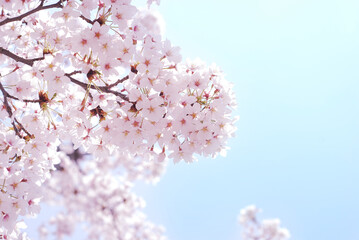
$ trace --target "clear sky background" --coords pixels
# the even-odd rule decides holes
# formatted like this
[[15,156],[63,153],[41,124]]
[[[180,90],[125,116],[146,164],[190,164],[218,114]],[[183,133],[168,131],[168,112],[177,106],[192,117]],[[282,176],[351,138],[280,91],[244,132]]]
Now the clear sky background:
[[208,63],[216,62],[226,74],[228,80],[234,83],[239,106],[235,113],[241,117],[238,123],[237,137],[229,142],[231,148],[226,158],[203,159],[193,164],[170,164],[166,174],[156,186],[138,186],[138,193],[145,198],[147,205],[145,211],[153,222],[164,225],[169,240],[240,240],[237,219],[240,209],[250,204],[254,204],[263,209],[262,218],[281,218],[283,226],[289,229],[293,240],[359,240],[359,147],[359,94],[359,1],[355,0],[220,0],[162,0],[159,9],[166,22],[166,37],[181,48],[184,58],[194,58],[199,57]]
[[157,186],[140,188],[147,202],[146,212],[153,221],[165,225],[170,240],[239,240],[239,227],[236,220],[240,209],[250,204],[254,204],[263,209],[262,218],[281,218],[283,226],[289,229],[293,240],[359,240],[359,234],[359,119],[359,2],[346,0],[220,0],[162,0],[159,9],[166,22],[166,35],[174,43],[182,48],[183,56],[191,58],[199,57],[209,63],[216,62],[226,74],[228,80],[234,83],[239,106],[236,113],[241,116],[238,126],[237,137],[230,142],[231,149],[226,158],[202,159],[196,164],[170,164],[168,171]]

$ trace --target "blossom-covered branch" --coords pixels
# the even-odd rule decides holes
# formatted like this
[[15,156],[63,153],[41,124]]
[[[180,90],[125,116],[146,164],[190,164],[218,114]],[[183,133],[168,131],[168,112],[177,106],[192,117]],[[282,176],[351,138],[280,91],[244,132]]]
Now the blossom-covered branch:
[[11,58],[17,62],[20,62],[25,64],[29,66],[33,66],[34,62],[39,61],[44,59],[44,56],[38,58],[30,59],[26,59],[19,56],[2,47],[0,47],[0,54],[3,54]]
[[80,15],[80,18],[84,20],[88,23],[91,24],[95,24],[93,23],[97,20],[89,20],[91,19],[84,17],[86,16]]
[[119,92],[111,89],[112,88],[120,83],[121,83],[128,79],[130,77],[128,76],[118,80],[114,83],[107,86],[100,86],[90,85],[80,81],[72,77],[72,75],[82,73],[81,71],[75,71],[71,73],[66,73],[65,76],[67,76],[71,81],[72,82],[78,85],[84,89],[86,90],[89,88],[93,89],[94,90],[100,90],[105,93],[110,93],[121,98],[122,99],[126,101],[129,101],[129,99],[126,95]]
[[3,100],[3,102],[7,112],[10,118],[11,116],[12,118],[12,111],[8,101],[8,96],[9,96],[2,84],[0,81],[0,89],[3,95],[4,102]]
[[[13,113],[8,100],[9,97],[14,98],[14,97],[7,93],[7,92],[1,82],[0,83],[0,91],[2,92],[4,101],[3,100],[4,105],[9,117],[12,118],[13,114]],[[17,119],[16,117],[13,119],[11,119],[11,123],[16,134],[18,136],[21,138],[23,138],[24,137],[20,134],[20,130],[22,130],[26,133],[28,137],[32,138],[33,136],[33,135],[29,133]],[[27,101],[31,101],[33,100],[29,100]],[[18,126],[15,125],[18,124]]]
[[[132,4],[130,0],[68,0],[46,5],[47,1],[43,0],[34,8],[34,1],[0,1],[0,25],[3,34],[0,38],[0,67],[1,77],[0,88],[2,100],[0,107],[0,166],[2,170],[0,177],[0,238],[20,239],[19,220],[21,216],[36,215],[40,209],[39,204],[44,192],[49,193],[46,199],[61,199],[65,210],[51,221],[55,226],[55,233],[59,238],[71,234],[76,223],[85,222],[90,239],[142,239],[155,240],[164,239],[162,228],[148,221],[142,211],[143,201],[130,191],[135,181],[157,182],[162,175],[169,159],[176,163],[181,161],[194,162],[199,155],[213,157],[226,152],[228,139],[234,135],[236,118],[232,116],[236,101],[230,84],[216,65],[209,66],[200,60],[183,62],[178,48],[161,36],[160,26],[155,15],[148,11],[142,11]],[[75,148],[85,152],[83,159],[78,158]],[[63,144],[70,144],[71,149],[63,148]],[[71,161],[72,153],[76,160]]]
[[0,81],[0,89],[3,94],[4,98],[4,102],[5,106],[9,106],[8,101],[7,103],[7,98],[9,98],[20,101],[27,103],[39,103],[42,101],[38,99],[20,99],[17,97],[11,95],[6,91],[4,87],[1,83]]
[[15,17],[9,17],[1,21],[0,22],[0,26],[16,21],[20,21],[24,18],[42,10],[54,8],[62,8],[62,0],[60,0],[57,2],[53,4],[45,6],[44,5],[45,0],[41,0],[39,6],[27,12]]

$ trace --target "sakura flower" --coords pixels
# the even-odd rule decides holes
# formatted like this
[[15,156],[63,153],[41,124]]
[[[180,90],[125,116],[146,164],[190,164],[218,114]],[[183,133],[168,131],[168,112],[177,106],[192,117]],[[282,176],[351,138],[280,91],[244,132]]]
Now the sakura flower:
[[145,36],[146,32],[146,28],[140,23],[138,19],[135,19],[132,23],[129,29],[125,31],[129,37],[130,36],[132,39],[137,40],[141,39]]
[[115,50],[119,52],[119,55],[117,59],[121,61],[122,64],[127,63],[128,63],[131,58],[133,55],[135,50],[135,46],[133,44],[133,40],[129,38],[125,38],[123,41],[119,41],[117,46],[119,47]]
[[160,0],[147,0],[147,4],[149,8],[153,3],[154,2],[158,5],[160,5]]
[[104,144],[102,140],[98,141],[96,141],[96,143],[91,144],[89,148],[85,149],[87,150],[87,152],[91,153],[95,156],[97,156],[106,157],[110,155],[110,151],[109,150]]
[[9,207],[8,210],[5,210],[4,208],[4,212],[1,217],[1,215],[0,214],[1,224],[0,226],[5,228],[7,231],[11,233],[14,229],[15,228],[17,215],[15,213],[14,208]]
[[160,35],[164,35],[164,31],[165,27],[164,21],[162,17],[158,12],[151,10],[142,10],[137,17],[138,17],[139,21],[141,24],[152,37],[158,36]]
[[144,117],[145,116],[151,121],[157,121],[164,117],[165,111],[165,110],[163,106],[160,106],[163,104],[163,100],[157,97],[152,97],[154,98],[149,97],[150,100],[148,101],[142,101],[137,104],[138,109],[142,109],[142,113]]
[[130,5],[125,4],[121,5],[116,5],[114,9],[113,8],[113,13],[112,18],[113,22],[117,25],[120,30],[120,31],[124,31],[128,26],[128,20],[132,18],[136,12],[137,9],[134,6]]
[[[208,66],[199,61],[182,63],[178,47],[173,47],[169,40],[163,42],[161,34],[164,30],[163,21],[157,13],[149,10],[141,11],[131,4],[131,0],[71,0],[55,2],[50,1],[8,0],[1,2],[0,19],[8,18],[1,27],[4,33],[0,37],[0,45],[12,53],[0,55],[2,62],[0,101],[0,168],[0,238],[17,239],[27,239],[26,234],[21,235],[19,218],[23,215],[37,215],[41,199],[45,199],[62,203],[66,211],[56,216],[49,224],[55,225],[55,237],[61,238],[72,233],[77,222],[83,222],[90,239],[136,239],[163,240],[163,229],[147,221],[141,209],[144,205],[144,201],[131,192],[133,182],[140,179],[155,183],[165,170],[167,160],[193,162],[196,154],[214,157],[217,153],[226,151],[226,142],[233,134],[235,127],[231,113],[235,103],[232,89],[216,66]],[[261,234],[280,236],[287,235],[275,222],[264,222]],[[65,149],[60,146],[61,142],[72,147]],[[18,15],[22,21],[11,21]],[[161,2],[149,0],[148,4]],[[22,13],[30,15],[22,18]]]
[[251,205],[241,210],[239,218],[239,221],[243,228],[242,235],[244,239],[251,240],[259,239],[280,240],[286,240],[290,238],[289,230],[280,227],[280,219],[266,219],[261,222],[257,219],[257,214],[260,210],[253,205]]
[[65,29],[56,29],[56,31],[52,31],[47,33],[47,35],[50,45],[56,47],[60,46],[65,43],[64,39],[66,38],[65,33],[66,35]]
[[91,11],[95,10],[97,8],[97,4],[96,1],[90,0],[83,0],[81,3],[80,7],[79,5],[79,10],[82,14],[84,16],[88,18],[92,17],[91,16]]
[[4,0],[6,1],[1,1],[0,4],[2,7],[8,10],[14,10],[18,11],[22,9],[24,6],[23,7],[23,3],[22,1],[14,0]]
[[197,72],[191,75],[191,79],[189,87],[192,88],[196,90],[201,90],[205,88],[208,84],[208,78],[205,76],[203,76],[199,73]]
[[150,78],[154,78],[158,75],[159,71],[159,68],[161,65],[160,61],[157,59],[152,57],[148,57],[151,55],[149,53],[148,56],[139,56],[139,60],[140,64],[136,67],[139,72],[147,74]]
[[6,109],[6,106],[3,104],[1,104],[0,107],[0,118],[2,119],[6,119],[4,118],[8,117],[8,113]]
[[106,77],[112,76],[110,75],[116,76],[121,75],[119,74],[123,73],[123,69],[119,67],[117,62],[114,62],[114,59],[109,56],[102,60],[100,64],[102,70],[102,74]]
[[72,48],[74,52],[78,52],[83,55],[89,54],[89,51],[91,47],[92,35],[91,31],[88,29],[86,29],[80,33],[72,42]]
[[170,61],[176,63],[180,62],[182,58],[179,52],[180,52],[180,48],[178,47],[172,47],[170,42],[171,41],[167,40],[163,43],[163,48],[164,56]]
[[7,82],[12,85],[15,81],[16,82],[18,83],[13,87],[11,89],[13,93],[13,95],[17,97],[17,98],[24,99],[30,97],[33,93],[34,91],[31,82],[24,79],[19,80],[19,78],[21,77],[14,73],[15,74],[11,74],[6,78],[6,82]]
[[107,34],[109,30],[109,27],[106,25],[101,25],[97,22],[96,21],[93,25],[91,30],[92,34],[92,38],[97,39],[99,41],[104,41],[104,39]]
[[54,70],[48,69],[44,71],[44,79],[46,79],[48,86],[48,92],[49,96],[53,96],[56,93],[64,93],[65,91],[65,87],[70,81],[70,79],[66,76],[64,76],[64,72],[62,70],[58,69]]
[[70,18],[75,18],[80,16],[81,15],[80,12],[79,12],[75,10],[73,5],[72,4],[68,4],[64,7],[63,7],[61,11],[56,11],[58,12],[53,13],[52,17],[57,18],[60,20],[67,22]]

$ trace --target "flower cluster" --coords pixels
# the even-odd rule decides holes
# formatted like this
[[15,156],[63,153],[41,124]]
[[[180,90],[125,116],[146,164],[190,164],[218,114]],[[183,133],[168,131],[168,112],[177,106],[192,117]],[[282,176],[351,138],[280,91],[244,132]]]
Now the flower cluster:
[[[29,215],[34,216],[40,211],[39,201],[43,194],[41,185],[49,175],[49,172],[58,161],[57,157],[58,153],[56,148],[57,140],[47,135],[46,131],[40,131],[39,128],[35,139],[22,139],[17,136],[15,131],[9,129],[0,133],[0,168],[1,172],[0,177],[1,184],[0,189],[0,210],[1,224],[0,235],[6,236],[7,233],[12,233],[15,229],[17,221],[18,215],[25,216]],[[23,118],[23,124],[26,124],[29,119]],[[19,128],[15,122],[13,129]],[[5,125],[1,124],[2,129],[7,129]],[[42,125],[39,123],[38,128]]]
[[243,228],[242,235],[243,240],[286,240],[290,238],[290,234],[288,230],[284,228],[280,227],[280,219],[266,219],[261,222],[257,221],[257,213],[261,211],[255,205],[250,205],[240,211],[239,219],[238,219]]
[[[178,47],[173,46],[169,40],[162,39],[159,21],[149,10],[141,11],[128,0],[62,0],[56,1],[0,0],[0,93],[0,237],[9,239],[18,237],[19,216],[34,215],[39,211],[39,202],[43,195],[44,180],[52,178],[47,185],[58,195],[62,195],[69,214],[80,221],[86,219],[91,224],[111,220],[105,218],[104,212],[114,211],[113,222],[127,220],[122,229],[105,239],[135,239],[131,232],[141,227],[143,234],[160,231],[138,215],[139,200],[129,193],[128,183],[138,179],[154,182],[158,180],[165,168],[166,160],[193,162],[198,155],[215,157],[219,153],[225,154],[227,141],[234,134],[234,119],[231,115],[235,102],[231,86],[225,79],[219,68],[214,65],[207,66],[199,60],[182,62]],[[75,149],[80,148],[91,155],[91,170],[74,171],[76,163],[65,157],[63,149],[59,147],[61,143],[73,143]],[[59,223],[57,235],[68,234],[70,225],[60,215],[55,222]],[[99,214],[93,217],[86,210],[91,208],[100,209]],[[109,201],[113,204],[102,208],[100,202]],[[81,214],[76,215],[73,209],[77,209]],[[148,7],[155,1],[149,0]],[[93,231],[90,236],[97,236]]]
[[[74,150],[69,146],[61,155],[61,164],[57,165],[57,170],[46,184],[47,194],[47,198],[50,203],[59,204],[66,206],[66,211],[59,213],[49,221],[50,225],[55,225],[55,232],[52,234],[60,238],[67,235],[71,235],[78,223],[85,223],[88,239],[122,239],[127,240],[140,239],[157,240],[166,239],[163,235],[164,229],[160,226],[156,226],[146,220],[146,216],[139,210],[145,206],[144,201],[131,192],[132,183],[127,176],[120,176],[121,168],[115,163],[119,160],[113,157],[109,158],[105,158],[100,161],[93,161],[78,149]],[[111,174],[104,175],[103,171],[112,171],[117,174]],[[44,239],[48,235],[48,231],[42,231],[42,236]]]

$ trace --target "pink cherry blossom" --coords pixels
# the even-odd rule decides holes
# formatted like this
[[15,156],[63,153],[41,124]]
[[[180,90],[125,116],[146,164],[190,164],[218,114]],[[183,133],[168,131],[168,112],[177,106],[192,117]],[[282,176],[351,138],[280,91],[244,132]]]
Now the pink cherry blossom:
[[254,240],[258,239],[279,240],[286,240],[290,238],[290,232],[285,228],[280,227],[280,219],[266,219],[261,221],[261,222],[257,219],[257,215],[261,210],[257,208],[253,205],[250,205],[240,211],[240,214],[238,219],[240,224],[243,228],[242,232],[242,236],[243,240]]
[[[11,0],[0,2],[0,26],[3,33],[0,37],[1,66],[0,99],[0,238],[15,239],[28,239],[21,221],[24,217],[38,215],[42,201],[54,202],[63,205],[63,211],[43,225],[43,236],[50,235],[60,238],[71,235],[75,230],[77,223],[83,224],[89,239],[137,239],[160,240],[165,239],[164,227],[149,222],[142,210],[146,202],[132,192],[133,184],[138,180],[155,183],[161,178],[170,159],[175,163],[196,161],[198,155],[212,157],[225,152],[228,139],[233,136],[235,119],[232,115],[235,99],[232,89],[218,67],[199,61],[181,62],[180,48],[163,39],[163,25],[161,17],[153,10],[141,10],[129,0],[106,0],[30,1]],[[263,234],[277,234],[278,222],[263,222]],[[159,1],[148,1],[148,5]]]

